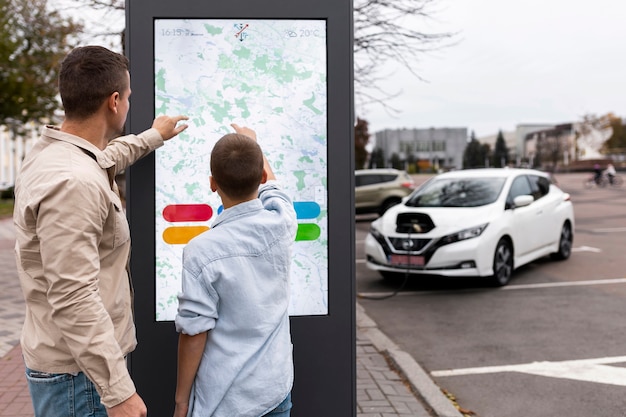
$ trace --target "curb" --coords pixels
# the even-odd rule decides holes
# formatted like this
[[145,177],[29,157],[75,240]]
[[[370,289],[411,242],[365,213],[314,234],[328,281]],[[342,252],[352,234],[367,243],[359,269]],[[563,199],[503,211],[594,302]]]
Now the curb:
[[356,309],[357,325],[378,351],[386,355],[397,369],[406,379],[412,389],[433,411],[437,417],[463,417],[463,414],[461,414],[429,376],[415,360],[407,353],[403,351],[380,330],[372,319],[366,314],[364,309],[356,302]]

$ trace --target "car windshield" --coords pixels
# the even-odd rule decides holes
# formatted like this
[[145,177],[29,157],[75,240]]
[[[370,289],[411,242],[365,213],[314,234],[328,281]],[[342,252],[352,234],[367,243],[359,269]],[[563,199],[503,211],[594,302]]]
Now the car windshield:
[[451,178],[439,179],[435,178],[414,192],[406,202],[406,206],[417,207],[477,207],[493,203],[498,197],[504,185],[505,178],[488,177],[486,178]]

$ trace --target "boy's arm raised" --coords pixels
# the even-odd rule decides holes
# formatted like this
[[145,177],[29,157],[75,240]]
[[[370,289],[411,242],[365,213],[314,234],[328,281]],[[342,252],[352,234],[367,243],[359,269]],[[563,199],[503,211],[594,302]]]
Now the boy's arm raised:
[[[244,135],[258,142],[255,131],[247,127],[242,127],[236,124],[230,124],[235,129],[236,133]],[[267,180],[276,180],[275,174],[273,172],[265,155],[263,153],[264,165],[264,170],[267,176]]]

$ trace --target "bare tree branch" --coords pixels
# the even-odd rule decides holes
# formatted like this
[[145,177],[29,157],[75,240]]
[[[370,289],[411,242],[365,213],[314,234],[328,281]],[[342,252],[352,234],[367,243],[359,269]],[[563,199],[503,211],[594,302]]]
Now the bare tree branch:
[[399,114],[398,109],[393,109],[385,103],[396,97],[402,93],[383,91],[379,86],[381,81],[390,75],[382,73],[392,62],[407,69],[418,81],[426,81],[418,74],[417,65],[426,54],[453,44],[454,33],[440,32],[431,33],[414,27],[420,23],[434,19],[433,8],[438,0],[354,0],[354,43],[355,65],[355,94],[357,103],[363,108],[367,107],[372,103],[383,104],[386,111]]
[[[398,68],[406,68],[418,81],[427,82],[419,74],[418,65],[428,54],[454,44],[455,33],[443,32],[429,32],[426,24],[435,21],[437,0],[354,0],[354,64],[355,96],[358,106],[362,108],[379,104],[389,115],[396,115],[401,111],[389,105],[389,101],[401,95],[401,91],[385,91],[381,86],[382,81],[392,76],[393,64]],[[100,20],[106,24],[83,24],[87,28],[91,27],[99,29],[85,32],[89,37],[109,39],[113,36],[119,36],[123,30],[125,0],[50,0],[59,10],[83,17],[88,10],[95,10],[102,14]],[[120,30],[99,30],[111,26],[107,23],[121,21]],[[121,48],[121,36],[117,39]]]

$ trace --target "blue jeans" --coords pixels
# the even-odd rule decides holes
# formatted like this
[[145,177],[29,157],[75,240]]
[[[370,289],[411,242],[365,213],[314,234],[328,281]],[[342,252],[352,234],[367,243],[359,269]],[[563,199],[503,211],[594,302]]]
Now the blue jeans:
[[285,400],[277,407],[273,410],[262,417],[290,417],[290,411],[292,407],[291,397],[291,393],[289,393]]
[[36,371],[26,368],[26,376],[33,405],[35,417],[107,417],[106,408],[101,404],[100,397],[91,381],[81,372],[76,375],[70,374],[54,374]]

